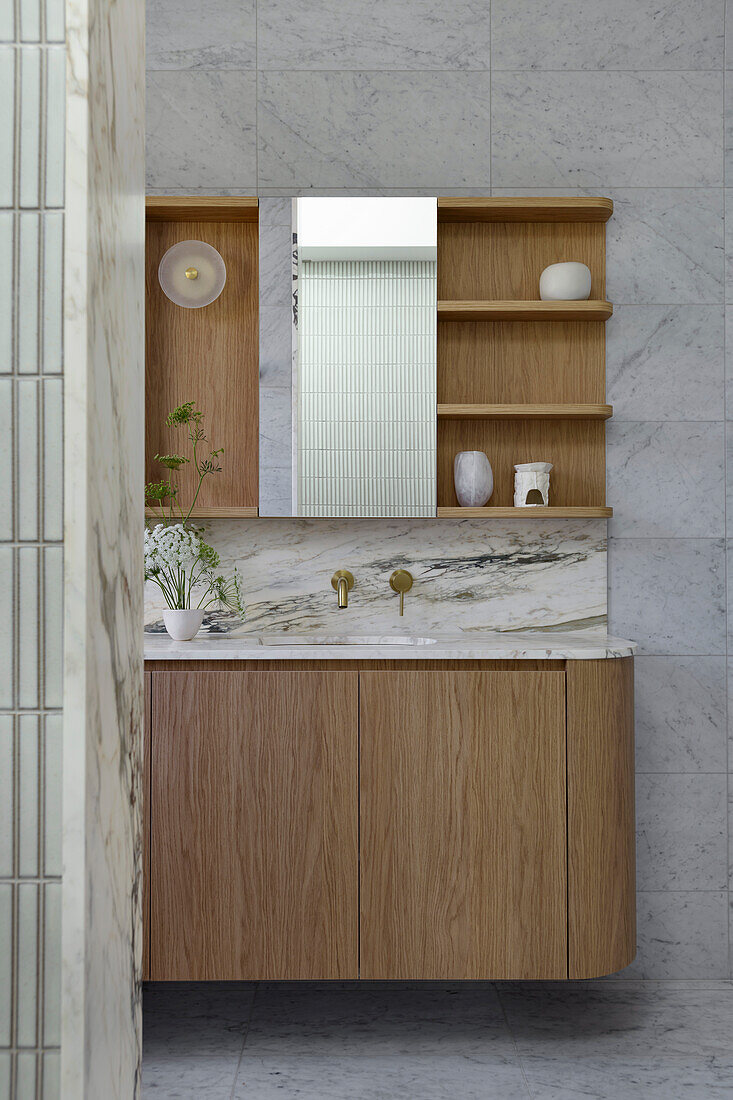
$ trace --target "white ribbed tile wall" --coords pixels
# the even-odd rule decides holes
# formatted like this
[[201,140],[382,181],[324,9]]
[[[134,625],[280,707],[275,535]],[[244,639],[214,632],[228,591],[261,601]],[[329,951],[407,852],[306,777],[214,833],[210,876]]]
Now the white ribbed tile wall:
[[61,876],[61,740],[62,488],[63,466],[62,299],[65,81],[64,8],[62,0],[18,0],[0,4],[0,98],[0,253],[5,259],[7,276],[0,284],[0,437],[5,441],[6,471],[0,492],[0,1095],[42,1100],[59,1097]]
[[436,268],[435,261],[302,261],[299,274],[298,362],[298,513],[307,516],[435,516]]

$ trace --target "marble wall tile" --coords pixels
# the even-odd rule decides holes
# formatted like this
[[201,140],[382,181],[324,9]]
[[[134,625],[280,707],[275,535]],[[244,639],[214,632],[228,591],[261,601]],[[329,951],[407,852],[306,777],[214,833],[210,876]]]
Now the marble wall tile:
[[148,186],[162,188],[170,186],[226,186],[233,179],[249,194],[256,193],[257,159],[255,126],[256,108],[256,75],[253,71],[161,71],[149,73],[147,81],[146,174]]
[[636,768],[638,773],[724,772],[726,768],[726,663],[724,657],[656,657],[642,656],[635,659]]
[[261,306],[283,306],[288,307],[292,305],[292,258],[293,250],[291,225],[265,225],[260,228],[259,241],[259,298]]
[[[248,624],[251,628],[294,631],[326,629],[345,629],[329,579],[336,568],[350,568],[357,581],[349,603],[349,630],[371,634],[396,625],[439,632],[502,629],[604,628],[606,604],[606,521],[493,521],[489,530],[482,520],[441,521],[407,520],[261,520],[255,521],[211,521],[208,533],[226,568],[238,567],[242,574]],[[404,620],[399,620],[397,599],[388,587],[389,574],[398,566],[410,569],[416,581],[406,601]],[[148,585],[145,623],[158,621],[162,609],[156,589]]]
[[336,188],[349,187],[436,188],[489,185],[490,76],[482,72],[303,72],[271,71],[260,73],[258,105],[259,184],[266,188]]
[[148,0],[146,20],[146,62],[148,70],[221,69],[254,69],[256,61],[256,0],[210,0],[203,6],[195,0]]
[[449,6],[427,4],[422,0],[395,0],[376,6],[368,0],[343,0],[335,5],[329,0],[312,0],[308,5],[294,6],[287,0],[268,0],[258,6],[258,65],[260,69],[305,70],[477,70],[490,68],[491,28],[491,6],[467,0],[457,0]]
[[260,345],[259,375],[261,387],[288,388],[292,387],[293,341],[292,309],[290,304],[284,305],[266,306],[259,304]]
[[639,642],[639,654],[720,655],[725,654],[725,543],[718,539],[621,539],[609,539],[609,631],[618,636],[631,638]]
[[717,72],[687,72],[681,73],[655,72],[544,72],[494,72],[492,76],[491,134],[492,182],[494,186],[594,186],[606,191],[610,187],[693,187],[723,185],[721,146],[722,122],[722,75]]
[[607,224],[607,296],[615,303],[683,303],[719,303],[723,301],[724,281],[723,199],[721,191],[704,188],[614,189],[601,188],[602,193],[610,195],[614,202],[614,215]]
[[613,537],[722,537],[725,533],[725,461],[724,424],[720,422],[618,422],[611,420],[607,427],[607,477],[608,495],[615,512],[609,523],[609,534]]
[[649,890],[690,890],[713,891],[727,888],[727,778],[725,774],[690,774],[682,775],[638,774],[637,780],[637,880],[639,888]]
[[672,0],[662,5],[652,0],[614,0],[614,4],[593,0],[580,4],[572,0],[544,0],[540,5],[533,0],[492,0],[492,69],[576,70],[580,69],[601,70],[711,69],[721,67],[723,59],[723,32],[724,14],[721,0]]
[[293,208],[292,199],[288,197],[269,197],[260,195],[259,204],[259,223],[260,227],[267,225],[284,225],[292,227],[293,219]]
[[637,895],[637,956],[633,963],[616,976],[622,978],[698,979],[702,978],[719,979],[728,977],[728,896],[726,891],[647,891],[642,888]]
[[614,313],[606,327],[606,400],[614,406],[614,421],[720,420],[723,416],[724,376],[724,311],[722,306],[614,305]]

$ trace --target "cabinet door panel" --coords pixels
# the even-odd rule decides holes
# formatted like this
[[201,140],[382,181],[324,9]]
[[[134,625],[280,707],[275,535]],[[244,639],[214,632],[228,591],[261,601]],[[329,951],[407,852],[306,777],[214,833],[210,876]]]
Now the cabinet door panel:
[[564,672],[365,672],[361,677],[361,977],[371,979],[567,978],[566,795],[565,752],[565,681]]
[[152,757],[151,933],[151,977],[161,979],[325,979],[358,977],[358,887],[357,808],[358,673],[352,672],[211,672],[154,673]]
[[146,672],[144,676],[143,750],[142,806],[143,880],[143,895],[142,904],[143,908],[142,969],[141,980],[148,980],[150,976],[150,782],[151,772],[150,749],[150,728],[152,693],[152,673]]

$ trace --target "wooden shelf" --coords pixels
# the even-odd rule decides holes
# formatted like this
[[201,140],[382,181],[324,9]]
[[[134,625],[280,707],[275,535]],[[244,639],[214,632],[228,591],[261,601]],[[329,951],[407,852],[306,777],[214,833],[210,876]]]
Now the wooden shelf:
[[551,506],[545,507],[540,506],[523,508],[509,507],[493,507],[489,506],[481,508],[461,507],[437,507],[437,518],[486,518],[509,519],[520,518],[524,519],[539,518],[606,518],[612,516],[613,512],[612,508],[603,506],[589,506],[575,507],[569,506],[555,507]]
[[558,198],[554,197],[530,197],[524,198],[501,197],[497,198],[437,198],[438,222],[468,222],[473,221],[516,222],[560,222],[582,221],[606,222],[613,213],[613,201],[604,197]]
[[[190,518],[197,520],[227,518],[258,518],[258,506],[244,506],[220,507],[195,507]],[[160,510],[153,508],[145,508],[145,517],[161,519]]]
[[443,301],[437,303],[437,315],[439,321],[604,321],[612,316],[613,307],[610,302],[602,300],[566,301]]
[[258,199],[254,197],[151,196],[146,196],[146,221],[158,221],[235,222],[239,221],[258,222]]
[[494,420],[549,419],[561,420],[570,419],[593,420],[607,420],[613,415],[612,405],[602,404],[437,404],[437,419],[468,420]]

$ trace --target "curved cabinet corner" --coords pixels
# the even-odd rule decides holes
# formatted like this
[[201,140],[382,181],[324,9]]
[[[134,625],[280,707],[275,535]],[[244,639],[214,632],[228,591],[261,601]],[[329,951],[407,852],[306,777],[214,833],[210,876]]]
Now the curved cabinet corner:
[[619,971],[631,963],[636,953],[633,689],[633,658],[567,662],[568,876],[568,978],[573,979],[593,978]]

